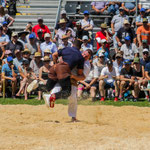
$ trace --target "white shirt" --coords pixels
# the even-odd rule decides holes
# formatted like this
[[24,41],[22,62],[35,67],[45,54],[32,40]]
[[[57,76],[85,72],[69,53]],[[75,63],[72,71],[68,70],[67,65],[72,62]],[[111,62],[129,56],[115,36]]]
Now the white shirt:
[[118,77],[119,76],[119,72],[117,68],[113,67],[113,68],[112,72],[109,72],[108,67],[104,67],[101,72],[101,76],[104,75],[102,76],[108,75],[108,78],[104,79],[105,82],[111,83],[115,80],[111,77],[113,76]]

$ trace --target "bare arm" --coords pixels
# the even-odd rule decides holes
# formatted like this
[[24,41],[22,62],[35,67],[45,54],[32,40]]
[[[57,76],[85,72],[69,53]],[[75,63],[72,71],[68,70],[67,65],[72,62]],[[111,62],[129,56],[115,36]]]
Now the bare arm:
[[148,71],[145,72],[145,76],[149,81],[150,79],[150,78],[148,74]]
[[54,64],[56,64],[58,59],[58,52],[56,52],[52,54],[52,56]]
[[114,27],[114,23],[111,23],[112,34],[115,34]]
[[137,39],[139,46],[142,46],[141,38],[140,34],[137,34]]
[[8,19],[10,20],[10,22],[7,27],[11,26],[15,20],[14,21],[14,17],[13,19],[10,15]]

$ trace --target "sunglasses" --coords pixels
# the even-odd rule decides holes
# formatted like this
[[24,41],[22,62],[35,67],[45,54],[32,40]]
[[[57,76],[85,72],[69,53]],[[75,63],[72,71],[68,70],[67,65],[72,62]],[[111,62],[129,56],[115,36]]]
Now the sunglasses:
[[148,55],[148,52],[143,52],[144,55]]
[[116,59],[120,59],[122,57],[116,57]]

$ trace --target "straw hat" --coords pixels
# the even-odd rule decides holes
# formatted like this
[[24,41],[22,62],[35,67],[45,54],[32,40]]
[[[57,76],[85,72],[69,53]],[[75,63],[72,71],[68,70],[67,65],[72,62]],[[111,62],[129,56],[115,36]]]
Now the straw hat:
[[50,58],[48,56],[44,56],[43,62],[44,61],[50,61]]
[[41,57],[41,53],[39,52],[35,52],[34,56],[37,57]]
[[51,50],[47,48],[47,49],[44,50],[44,53],[50,53],[51,55]]
[[29,52],[27,53],[31,53],[32,52],[28,49],[26,47],[22,53]]
[[101,26],[101,28],[103,28],[107,29],[108,27],[106,23],[102,23]]
[[67,23],[66,22],[66,20],[64,19],[60,19],[59,24]]

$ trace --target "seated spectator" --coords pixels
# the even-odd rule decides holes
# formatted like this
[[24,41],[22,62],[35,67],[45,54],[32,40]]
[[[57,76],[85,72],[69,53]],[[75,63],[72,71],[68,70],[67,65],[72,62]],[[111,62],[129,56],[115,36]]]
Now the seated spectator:
[[66,47],[72,47],[73,46],[72,42],[68,40],[68,36],[67,35],[63,35],[62,38],[62,44],[59,45],[58,49],[62,49]]
[[2,66],[7,63],[7,57],[11,56],[12,58],[12,52],[10,50],[6,50],[5,52],[4,59],[2,61]]
[[75,36],[75,32],[70,28],[66,27],[66,20],[64,19],[60,19],[59,23],[60,27],[57,32],[53,41],[56,42],[57,40],[59,45],[62,44],[62,36],[64,35],[68,35],[69,40],[70,39],[73,39],[74,41]]
[[2,79],[5,80],[5,87],[8,87],[6,86],[11,85],[12,87],[12,98],[16,99],[15,98],[15,94],[16,90],[17,85],[16,87],[17,83],[17,77],[16,79],[18,71],[16,66],[13,65],[13,59],[10,55],[8,58],[7,56],[7,63],[2,66]]
[[15,50],[15,58],[13,59],[13,63],[17,68],[18,70],[18,66],[19,68],[22,64],[23,63],[23,59],[22,54],[20,50]]
[[39,45],[45,41],[43,35],[42,37],[43,33],[42,29],[40,29],[37,31],[38,37],[37,35],[36,40]]
[[31,62],[31,58],[30,57],[31,53],[30,50],[26,49],[24,49],[23,53],[22,51],[23,59],[29,60],[29,62]]
[[109,88],[115,88],[115,97],[114,101],[117,102],[118,100],[118,96],[119,92],[118,94],[119,87],[118,89],[119,85],[119,81],[116,80],[119,79],[119,73],[118,69],[113,66],[113,62],[110,60],[107,61],[107,66],[102,69],[101,74],[99,78],[100,79],[99,84],[99,88],[101,96],[101,100],[100,100],[101,102],[105,100],[105,98],[104,89]]
[[51,38],[50,34],[48,33],[47,32],[44,36],[45,42],[41,43],[40,47],[42,54],[43,57],[44,55],[44,51],[45,49],[49,49],[52,54],[57,51],[57,47],[55,43],[51,42],[50,38]]
[[[150,10],[150,6],[148,5],[146,4],[148,3],[143,3],[143,0],[139,0],[138,6],[140,11],[142,7],[143,9],[144,7],[146,14],[149,14]],[[144,0],[144,1],[145,1],[146,0]]]
[[[39,91],[40,89],[40,85],[43,84],[41,85],[46,85],[48,79],[48,75],[50,67],[51,67],[50,64],[50,58],[47,56],[45,56],[43,60],[43,66],[40,68],[39,73],[39,82],[40,80],[39,85]],[[40,93],[38,100],[41,100],[41,95]]]
[[124,20],[124,26],[120,28],[117,32],[116,39],[117,42],[119,47],[123,46],[121,45],[125,43],[125,37],[130,36],[131,40],[131,43],[134,43],[132,42],[136,43],[136,35],[134,29],[133,30],[130,26],[130,24],[128,20]]
[[[65,19],[66,23],[66,27],[71,28],[73,29],[73,25],[72,21],[69,20],[69,18],[67,18],[67,15],[65,10],[62,10],[61,13],[61,17],[59,18],[64,19]],[[55,29],[55,33],[57,33],[57,32],[60,27],[59,22],[57,22]]]
[[82,38],[83,44],[82,43],[80,51],[82,52],[88,50],[86,49],[90,49],[93,53],[93,46],[87,42],[89,41],[89,40],[88,36],[84,35]]
[[24,96],[26,101],[28,99],[27,88],[30,83],[35,79],[36,79],[36,76],[33,71],[29,66],[30,63],[29,60],[24,60],[22,66],[19,66],[19,72],[22,79],[20,83],[20,88],[17,94],[16,95],[17,97],[20,96],[21,92],[24,91]]
[[117,68],[118,68],[120,74],[122,67],[123,69],[123,56],[119,53],[117,53],[115,57],[117,59],[113,62],[113,66]]
[[78,92],[77,94],[79,99],[83,98],[82,97],[83,90],[90,91],[90,99],[93,101],[95,101],[96,93],[96,89],[98,89],[98,84],[97,79],[98,81],[99,73],[97,67],[93,66],[93,64],[91,64],[91,69],[89,74],[84,81],[80,81],[78,87]]
[[42,37],[44,37],[44,34],[47,33],[51,34],[51,33],[48,27],[44,24],[43,23],[44,21],[42,17],[39,17],[38,20],[38,24],[36,25],[32,28],[32,33],[33,31],[36,35],[37,38],[38,36],[38,34],[37,33],[40,28],[43,32]]
[[3,31],[3,27],[1,25],[0,28],[0,47],[3,47],[7,45],[10,40],[9,39],[8,35],[5,35]]
[[118,47],[117,43],[116,38],[117,33],[121,27],[123,27],[124,20],[128,20],[128,16],[126,14],[125,16],[124,10],[121,6],[119,9],[119,14],[114,16],[113,17],[112,21],[111,22],[111,26],[113,37],[113,43],[116,53],[118,52]]
[[101,46],[101,40],[104,39],[107,41],[106,47],[109,49],[110,47],[111,38],[111,34],[109,33],[107,29],[108,27],[106,23],[102,23],[101,26],[101,30],[97,32],[95,37],[97,44],[97,51]]
[[136,10],[136,6],[135,2],[124,2],[126,3],[122,3],[122,7],[123,7],[127,15],[134,15]]
[[26,31],[23,31],[18,33],[19,38],[18,41],[22,43],[22,44],[25,49],[25,45],[27,42],[26,36],[30,33]]
[[124,68],[122,68],[120,75],[120,81],[121,79],[120,88],[120,101],[124,101],[123,95],[126,91],[131,90],[135,91],[134,92],[134,100],[132,101],[136,102],[138,98],[139,90],[138,82],[134,80],[136,79],[135,78],[134,74],[135,70],[131,67],[131,61],[127,59],[125,60],[124,61]]
[[150,26],[148,26],[148,22],[147,18],[143,18],[143,25],[141,25],[141,26],[137,28],[137,33],[136,31],[137,36],[138,46],[141,47],[142,46],[142,42],[143,40],[147,41],[148,46],[150,46]]
[[95,14],[93,15],[97,14],[95,15],[106,14],[104,15],[108,14],[107,7],[108,9],[108,2],[93,2],[91,3],[93,11],[92,9],[91,14]]
[[105,46],[107,45],[107,41],[104,39],[102,39],[101,42],[101,46],[98,50],[96,54],[97,57],[99,54],[99,53],[103,52],[106,60],[107,59],[110,57],[109,54],[109,49]]
[[4,7],[0,6],[0,24],[1,24],[5,21],[7,21],[8,22],[9,20],[9,24],[6,26],[9,27],[13,24],[14,20],[12,17],[7,14],[5,14]]
[[12,33],[11,29],[8,28],[8,24],[5,20],[2,24],[3,29],[3,33],[4,35],[8,35],[10,41]]
[[143,18],[147,18],[148,20],[148,25],[150,25],[150,20],[148,16],[147,16],[145,12],[147,11],[143,8],[141,8],[140,11],[140,16],[139,14],[136,18],[136,26],[138,27],[143,25]]
[[109,2],[108,6],[108,10],[107,8],[109,14],[111,15],[115,15],[116,13],[116,15],[120,13],[119,12],[120,2]]
[[33,58],[33,57],[35,53],[35,52],[39,51],[40,53],[40,47],[38,43],[36,42],[35,38],[36,38],[34,34],[30,34],[29,37],[29,42],[25,44],[25,49],[26,47],[29,51],[30,49],[31,54],[30,57]]
[[12,38],[10,42],[7,44],[5,49],[8,50],[10,50],[12,53],[14,57],[14,51],[17,49],[21,51],[25,50],[24,49],[24,48],[21,42],[18,41],[18,34],[15,32],[12,33]]
[[138,51],[137,46],[133,43],[131,43],[131,38],[132,37],[129,36],[125,37],[125,44],[122,45],[120,50],[123,52],[123,57],[124,59],[128,59],[132,61],[133,61],[134,57],[137,57],[139,52]]

